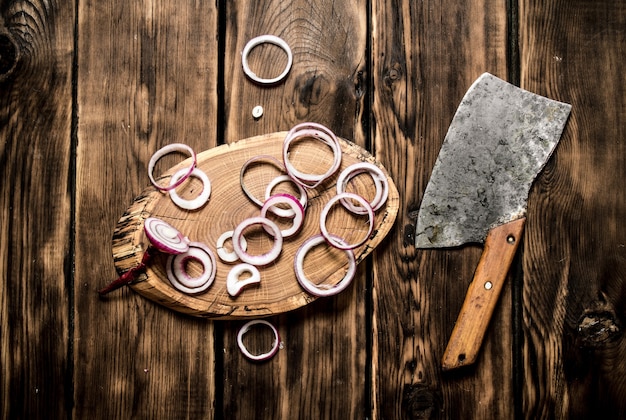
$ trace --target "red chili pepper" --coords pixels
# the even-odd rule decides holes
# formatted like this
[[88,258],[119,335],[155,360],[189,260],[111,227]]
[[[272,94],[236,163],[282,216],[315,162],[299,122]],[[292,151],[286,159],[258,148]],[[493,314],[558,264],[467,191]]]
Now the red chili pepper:
[[122,274],[122,275],[105,287],[97,292],[102,296],[131,283],[136,280],[139,274],[145,271],[147,264],[152,258],[152,251],[150,247],[143,254],[141,263]]

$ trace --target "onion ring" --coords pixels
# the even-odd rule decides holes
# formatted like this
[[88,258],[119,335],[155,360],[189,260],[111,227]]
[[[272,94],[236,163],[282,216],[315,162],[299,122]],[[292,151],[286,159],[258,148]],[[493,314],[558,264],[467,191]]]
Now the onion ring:
[[[270,359],[278,352],[280,345],[280,336],[276,328],[272,324],[265,320],[252,320],[243,325],[243,326],[239,331],[237,337],[237,342],[240,349],[244,356],[253,361],[262,361]],[[249,331],[251,327],[258,324],[265,325],[271,329],[274,335],[275,339],[271,349],[266,353],[255,355],[251,354],[245,346],[243,342],[243,335]]]
[[[376,192],[374,199],[370,200],[370,205],[374,211],[378,211],[387,200],[389,191],[389,186],[387,178],[381,169],[377,166],[368,162],[360,162],[351,165],[344,169],[339,175],[337,179],[337,194],[343,193],[348,183],[352,178],[361,173],[368,173],[372,178],[375,184]],[[361,207],[356,206],[348,200],[342,200],[342,204],[349,210],[357,214],[366,214],[367,210]]]
[[153,246],[160,251],[170,254],[180,254],[188,251],[190,242],[188,238],[183,236],[178,230],[166,222],[155,217],[148,217],[144,223],[144,230],[146,235]]
[[[329,200],[323,208],[320,214],[320,227],[322,236],[328,241],[330,245],[343,250],[353,249],[365,243],[373,231],[374,225],[374,213],[368,201],[364,198],[354,193],[345,192],[334,196]],[[330,234],[326,226],[326,219],[330,210],[336,202],[345,200],[347,199],[352,199],[358,201],[367,212],[369,222],[367,234],[359,241],[353,244],[348,244],[343,241],[337,240],[338,237]]]
[[303,223],[304,219],[304,209],[299,201],[294,197],[288,194],[277,194],[268,198],[265,202],[261,210],[261,217],[266,218],[268,210],[276,213],[274,207],[277,204],[284,203],[288,204],[295,215],[293,218],[293,225],[288,229],[281,230],[281,234],[284,238],[292,236],[299,230]]
[[[251,217],[241,222],[234,230],[232,239],[234,251],[242,261],[257,266],[264,266],[276,260],[282,251],[283,238],[279,227],[272,221],[263,217]],[[246,228],[260,223],[265,228],[269,228],[274,238],[274,244],[271,250],[265,254],[257,255],[250,255],[243,249],[242,244],[243,233]]]
[[[303,210],[306,209],[308,202],[308,198],[307,194],[305,190],[300,184],[295,182],[292,178],[287,175],[280,175],[273,179],[267,186],[265,193],[265,200],[269,199],[272,195],[272,192],[275,187],[281,183],[289,181],[293,183],[298,189],[300,194],[300,198],[298,200]],[[292,209],[272,208],[271,211],[275,214],[280,217],[286,217],[288,218],[296,216],[296,212]]]
[[278,159],[270,155],[257,155],[247,160],[241,168],[240,173],[240,184],[245,195],[254,203],[260,207],[263,205],[263,201],[255,197],[252,193],[248,191],[243,180],[245,172],[250,164],[260,161],[265,160],[269,161],[273,165],[278,168],[281,172],[285,172],[285,168],[282,162]]
[[[242,263],[232,267],[227,276],[227,291],[233,297],[238,295],[243,288],[253,284],[260,283],[261,277],[258,268],[250,264]],[[244,280],[240,280],[240,276],[246,272],[250,273],[252,276]]]
[[[148,165],[148,175],[151,182],[156,188],[162,191],[168,191],[174,189],[185,181],[191,174],[197,163],[196,155],[192,148],[184,144],[178,143],[174,143],[163,147],[153,154]],[[192,159],[192,163],[185,174],[176,182],[172,184],[171,181],[168,186],[162,186],[157,183],[153,175],[153,171],[157,161],[164,156],[174,152],[188,153]]]
[[[196,294],[204,292],[214,282],[217,267],[215,257],[211,250],[203,243],[195,242],[190,242],[190,248],[186,253],[170,256],[166,265],[167,276],[172,286],[181,292],[189,294]],[[195,278],[191,277],[186,271],[186,264],[190,259],[200,263],[203,267],[203,273],[199,276]]]
[[[304,259],[307,253],[313,248],[326,242],[326,238],[319,234],[310,238],[302,244],[296,253],[294,264],[294,270],[298,281],[303,289],[312,295],[319,297],[325,297],[337,294],[346,289],[351,282],[356,272],[356,263],[354,253],[351,249],[343,249],[348,258],[348,269],[345,275],[339,282],[332,286],[316,285],[307,278],[304,272]],[[335,237],[335,241],[342,242],[340,238]]]
[[[203,188],[200,194],[195,199],[191,200],[184,199],[179,196],[175,189],[171,189],[168,191],[172,200],[177,206],[186,210],[195,210],[206,204],[210,197],[211,193],[211,183],[205,172],[196,167],[194,168],[189,176],[197,178],[202,182]],[[170,180],[170,185],[176,184],[181,177],[185,176],[186,172],[185,167],[173,175]]]
[[[232,230],[223,233],[216,241],[216,248],[218,256],[221,260],[227,263],[232,263],[236,262],[239,258],[234,250],[228,252],[224,246],[227,239],[232,239],[234,231]],[[247,242],[243,236],[242,236],[240,240],[241,244],[243,250],[247,250]]]
[[[260,84],[276,84],[286,77],[290,70],[293,62],[293,56],[289,45],[282,39],[273,35],[261,35],[250,40],[245,46],[242,52],[242,65],[244,73],[253,81]],[[250,68],[248,62],[248,56],[253,48],[263,43],[267,43],[275,45],[281,48],[287,55],[287,63],[285,69],[277,76],[273,78],[262,78],[256,75]]]

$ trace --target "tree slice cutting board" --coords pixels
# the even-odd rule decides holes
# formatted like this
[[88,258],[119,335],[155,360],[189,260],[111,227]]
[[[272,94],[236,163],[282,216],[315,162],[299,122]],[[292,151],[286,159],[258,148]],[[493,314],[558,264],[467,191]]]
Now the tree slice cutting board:
[[[217,272],[214,282],[204,294],[190,295],[177,291],[167,279],[166,270],[167,255],[158,253],[149,263],[145,273],[129,285],[134,291],[151,300],[172,309],[189,315],[219,319],[229,319],[270,316],[299,308],[317,299],[302,289],[295,276],[294,259],[297,250],[306,239],[320,233],[320,214],[324,206],[336,193],[336,180],[339,173],[349,165],[363,161],[374,163],[383,170],[389,182],[389,195],[385,205],[376,212],[373,232],[364,244],[354,250],[357,264],[370,254],[392,228],[398,211],[399,199],[397,188],[385,169],[366,150],[344,139],[339,139],[342,150],[342,163],[336,174],[316,188],[307,191],[308,203],[303,226],[297,234],[284,240],[282,252],[276,261],[260,269],[262,282],[244,289],[237,297],[229,296],[226,287],[226,277],[232,265],[221,261],[216,252],[216,241],[223,232],[232,230],[244,219],[260,215],[260,209],[242,191],[240,176],[241,168],[250,158],[261,155],[271,155],[282,162],[282,149],[286,131],[246,139],[198,153],[196,166],[205,172],[211,181],[211,195],[207,204],[198,210],[190,211],[179,208],[171,200],[169,195],[149,186],[137,197],[118,222],[113,235],[112,250],[116,270],[121,274],[138,265],[149,243],[143,229],[144,220],[151,216],[160,218],[172,225],[192,241],[205,243],[216,254]],[[327,246],[318,246],[308,253],[304,262],[305,274],[315,283],[335,284],[345,275],[348,263],[344,252]],[[290,145],[289,160],[301,171],[307,173],[323,173],[332,165],[332,152],[322,142],[304,139]],[[366,235],[367,217],[350,214],[340,205],[335,205],[329,214],[327,226],[329,231],[353,243]],[[283,172],[275,166],[261,160],[248,166],[244,173],[243,181],[249,192],[263,200],[268,183]],[[369,174],[359,174],[349,182],[346,190],[360,195],[369,200],[375,196],[375,185]],[[269,250],[267,235],[251,231],[246,237],[250,253],[254,254]],[[194,198],[201,190],[203,185],[193,177],[177,188],[178,194],[184,198]],[[173,173],[191,163],[188,159],[161,173],[158,183],[165,184]],[[297,196],[295,187],[289,182],[278,184],[272,192],[287,192]],[[284,219],[274,219],[281,228],[286,228],[290,222]],[[198,267],[190,266],[186,268],[193,273]]]

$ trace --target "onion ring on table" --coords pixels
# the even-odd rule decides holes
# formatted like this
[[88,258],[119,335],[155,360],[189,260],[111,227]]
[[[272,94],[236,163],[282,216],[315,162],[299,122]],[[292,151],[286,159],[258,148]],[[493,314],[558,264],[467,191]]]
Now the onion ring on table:
[[[308,122],[301,123],[293,127],[286,135],[283,145],[283,162],[288,175],[297,183],[306,188],[315,188],[337,171],[341,163],[342,157],[341,147],[337,138],[331,130],[324,126],[317,123]],[[333,163],[324,174],[307,174],[296,169],[289,159],[289,150],[292,143],[305,138],[311,138],[320,140],[330,148],[333,153]]]
[[[195,199],[191,200],[184,199],[179,196],[175,189],[171,189],[168,191],[171,199],[177,206],[186,210],[195,210],[206,204],[210,197],[211,193],[211,183],[205,172],[196,167],[194,168],[189,176],[197,178],[202,182],[203,188],[200,194]],[[176,184],[181,177],[185,176],[186,172],[185,167],[173,175],[170,180],[170,184]]]
[[[217,267],[215,257],[211,250],[205,244],[197,242],[190,242],[190,249],[185,253],[169,256],[166,266],[167,276],[172,286],[181,292],[188,294],[197,294],[206,291],[211,285],[215,279]],[[196,261],[202,265],[203,269],[203,273],[199,276],[194,278],[189,275],[186,270],[186,263],[191,260]]]
[[[153,154],[148,165],[148,175],[151,182],[156,188],[162,191],[168,191],[174,189],[185,181],[191,174],[197,163],[196,155],[192,148],[184,144],[178,143],[173,143],[163,147]],[[188,153],[192,159],[192,163],[185,174],[176,182],[172,184],[171,181],[168,186],[162,186],[157,183],[153,175],[153,171],[157,161],[166,155],[175,152]]]
[[294,213],[292,226],[288,229],[281,230],[281,235],[285,238],[289,237],[298,232],[304,221],[304,209],[299,201],[291,195],[287,194],[277,194],[269,197],[265,202],[261,210],[261,217],[266,218],[268,211],[276,212],[274,207],[278,204],[284,203],[290,206],[290,210]]
[[[322,235],[318,234],[310,238],[303,243],[297,251],[294,261],[294,270],[298,281],[302,288],[310,294],[319,297],[327,297],[337,294],[346,289],[351,282],[356,272],[356,263],[354,253],[351,249],[343,249],[347,256],[348,260],[348,269],[345,275],[339,282],[334,285],[316,285],[307,278],[304,272],[304,259],[307,253],[313,248],[322,244],[327,244],[327,240]],[[341,242],[341,238],[335,238],[335,240]]]
[[[279,227],[272,221],[263,217],[251,217],[241,222],[234,230],[232,240],[233,244],[233,248],[241,261],[257,266],[264,266],[276,260],[282,251],[283,238]],[[269,228],[274,239],[274,244],[270,251],[264,254],[258,255],[250,255],[242,248],[242,240],[244,231],[249,227],[258,224],[263,225],[266,232],[268,227]]]
[[[293,57],[292,52],[288,44],[282,38],[272,35],[262,35],[251,39],[245,46],[242,52],[242,65],[244,73],[253,81],[260,84],[274,84],[279,82],[286,77],[290,70],[293,62]],[[256,75],[250,68],[248,62],[248,56],[253,48],[263,43],[267,43],[275,45],[282,49],[287,54],[287,63],[283,71],[277,76],[273,78],[262,78]]]
[[[232,263],[236,262],[239,258],[234,250],[230,251],[226,250],[225,245],[226,240],[231,239],[231,241],[234,231],[232,230],[223,233],[216,241],[216,248],[218,256],[221,260],[227,263]],[[240,242],[243,250],[247,250],[247,242],[242,235]]]
[[[344,169],[339,175],[337,179],[337,194],[344,193],[348,182],[357,175],[363,173],[368,173],[373,179],[376,189],[376,193],[374,199],[369,203],[373,211],[379,210],[387,200],[389,191],[389,186],[387,178],[381,169],[377,166],[368,162],[360,162],[351,165]],[[342,204],[349,210],[357,214],[366,214],[367,210],[361,207],[356,206],[348,200],[342,200]]]
[[[243,288],[253,284],[260,283],[261,279],[260,273],[257,267],[247,263],[241,263],[232,267],[227,276],[227,292],[233,297],[238,295]],[[252,276],[244,280],[240,280],[240,276],[247,272]]]
[[[240,349],[244,356],[253,361],[262,361],[270,359],[278,352],[280,345],[280,336],[277,329],[272,324],[265,320],[252,320],[243,325],[239,331],[237,337],[237,342]],[[256,355],[251,354],[243,343],[243,336],[249,331],[252,326],[261,324],[269,327],[274,335],[275,339],[270,350],[268,352]]]
[[188,251],[190,242],[188,238],[184,236],[175,228],[166,222],[156,217],[148,217],[144,222],[144,232],[153,246],[160,251],[170,254],[180,254]]
[[[339,249],[346,250],[356,248],[366,242],[373,231],[374,225],[374,213],[368,201],[363,197],[353,193],[345,192],[334,196],[324,206],[320,214],[320,227],[322,236],[329,242],[329,244]],[[353,244],[349,244],[343,240],[338,240],[338,236],[330,234],[326,225],[326,219],[330,210],[338,201],[343,204],[343,200],[355,200],[365,209],[368,216],[369,222],[367,234],[359,241]]]
[[[308,197],[306,191],[299,183],[295,182],[292,178],[285,174],[286,175],[280,175],[272,180],[267,186],[265,193],[265,200],[269,199],[271,195],[274,188],[281,183],[286,182],[290,182],[294,184],[298,189],[300,194],[300,198],[298,200],[302,208],[302,209],[306,209],[308,202]],[[296,213],[293,209],[272,208],[271,211],[275,214],[280,217],[294,217]]]
[[265,160],[277,168],[282,172],[286,172],[283,163],[278,159],[270,155],[257,155],[247,160],[242,166],[240,170],[240,183],[242,190],[247,197],[254,203],[258,206],[262,208],[263,201],[257,198],[249,191],[245,185],[243,178],[248,166],[253,163]]

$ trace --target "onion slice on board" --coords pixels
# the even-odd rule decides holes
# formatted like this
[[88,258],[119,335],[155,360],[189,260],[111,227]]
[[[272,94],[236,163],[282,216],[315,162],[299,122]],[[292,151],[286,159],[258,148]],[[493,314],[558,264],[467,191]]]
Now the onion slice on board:
[[[280,175],[273,179],[267,186],[265,193],[265,200],[266,200],[273,195],[272,192],[275,187],[280,184],[284,182],[290,182],[294,184],[297,188],[301,197],[298,200],[302,208],[306,209],[308,202],[308,197],[306,191],[300,184],[295,182],[289,175],[283,174],[285,175]],[[275,214],[280,217],[294,217],[296,212],[291,209],[272,208],[271,211]]]
[[[239,258],[235,251],[228,251],[225,246],[225,242],[230,239],[232,240],[233,232],[235,231],[231,230],[226,232],[225,232],[217,239],[216,244],[216,248],[218,256],[221,260],[227,263],[232,263],[236,262]],[[247,242],[243,236],[241,238],[241,244],[243,251],[247,250]]]
[[[186,253],[170,256],[167,262],[166,270],[168,279],[174,288],[186,294],[196,294],[204,292],[210,287],[214,280],[216,275],[217,266],[215,257],[213,253],[205,244],[198,242],[192,242],[189,244],[190,248]],[[201,275],[197,277],[191,277],[187,272],[187,263],[190,261],[195,261],[201,264],[203,271]]]
[[[292,226],[287,229],[281,230],[281,235],[286,238],[296,234],[302,225],[304,220],[304,209],[299,201],[291,195],[287,194],[277,194],[268,198],[265,202],[261,210],[261,217],[266,218],[268,211],[273,211],[275,214],[277,209],[276,204],[286,204],[290,206],[290,210],[294,212],[295,216],[293,218]],[[279,210],[285,210],[284,208]]]
[[[374,212],[368,201],[363,197],[353,193],[343,192],[332,197],[323,208],[320,214],[320,227],[322,236],[333,246],[339,249],[346,250],[356,248],[366,242],[373,231],[374,225]],[[357,242],[352,244],[347,243],[342,239],[337,236],[330,234],[326,225],[326,219],[331,208],[338,202],[343,203],[344,200],[354,200],[361,204],[361,208],[365,209],[368,216],[368,227],[367,234]]]
[[278,159],[270,155],[257,155],[247,160],[242,166],[240,170],[240,183],[242,190],[247,197],[254,203],[258,206],[262,208],[263,201],[255,196],[249,191],[245,185],[244,181],[244,177],[245,173],[250,165],[254,163],[262,161],[266,161],[277,168],[282,172],[285,173],[285,168],[282,162]]
[[[370,201],[370,205],[374,211],[379,210],[387,200],[389,192],[389,186],[388,179],[379,167],[369,162],[360,162],[351,165],[344,169],[339,175],[337,179],[337,194],[344,193],[349,181],[360,173],[368,173],[372,178],[374,182],[376,190],[375,197]],[[361,207],[356,206],[349,200],[342,200],[342,204],[349,210],[357,214],[366,214],[367,210]]]
[[[242,290],[244,288],[250,285],[260,283],[261,277],[258,268],[250,264],[242,263],[232,267],[227,276],[227,291],[232,297],[237,296]],[[241,275],[246,272],[252,276],[241,281],[240,279]]]
[[[280,345],[280,336],[277,329],[272,324],[265,320],[252,320],[243,325],[239,331],[237,337],[237,342],[240,349],[244,356],[253,361],[262,361],[270,359],[278,352]],[[268,352],[256,355],[251,353],[246,347],[243,342],[243,337],[254,325],[264,325],[270,328],[275,338],[271,348]]]
[[[190,146],[179,143],[172,143],[174,144],[166,145],[153,154],[149,162],[148,169],[148,175],[151,182],[156,188],[162,191],[169,191],[181,185],[191,174],[197,163],[196,154]],[[154,168],[158,160],[166,155],[175,152],[188,153],[192,159],[192,164],[187,168],[187,172],[175,183],[164,186],[158,184],[153,175]]]
[[[202,192],[194,199],[190,200],[184,199],[176,192],[175,188],[169,190],[170,199],[179,207],[186,210],[196,210],[206,204],[210,197],[211,193],[211,183],[206,173],[198,168],[194,168],[189,176],[199,179],[202,183]],[[183,168],[173,175],[170,180],[170,185],[176,184],[179,180],[181,178],[187,174],[187,169]]]
[[169,254],[180,254],[188,251],[190,242],[188,238],[184,236],[175,228],[166,222],[156,217],[148,217],[144,223],[144,232],[153,246],[160,251]]
[[[266,218],[258,216],[246,219],[239,224],[234,230],[232,240],[234,250],[240,259],[244,262],[257,266],[264,266],[276,260],[280,254],[282,249],[283,239],[280,229],[274,222]],[[242,240],[244,232],[248,227],[261,224],[267,232],[268,227],[274,239],[273,247],[267,253],[259,255],[251,255],[244,250],[242,244]]]

